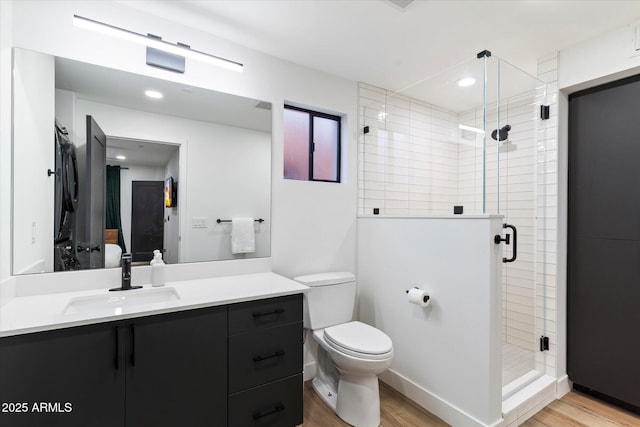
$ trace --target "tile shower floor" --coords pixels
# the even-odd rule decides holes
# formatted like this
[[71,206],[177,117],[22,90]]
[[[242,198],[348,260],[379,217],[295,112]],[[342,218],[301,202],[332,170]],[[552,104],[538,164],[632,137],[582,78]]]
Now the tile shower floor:
[[527,373],[535,368],[535,359],[534,352],[517,346],[512,344],[503,343],[502,352],[503,359],[502,378],[502,385],[504,386],[510,383],[516,379]]

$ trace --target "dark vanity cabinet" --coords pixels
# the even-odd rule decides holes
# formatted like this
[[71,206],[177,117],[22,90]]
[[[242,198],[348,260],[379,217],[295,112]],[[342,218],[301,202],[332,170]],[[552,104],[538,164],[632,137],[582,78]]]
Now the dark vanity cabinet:
[[[226,426],[227,368],[227,307],[217,307],[58,330],[0,339],[0,425],[9,427],[34,426],[60,427],[113,426],[141,427],[178,426]],[[27,407],[21,412],[16,411],[16,404]]]
[[302,389],[303,347],[302,294],[272,299],[236,304],[229,307],[229,395],[228,407],[229,427],[268,426],[291,427],[303,423],[303,398]]
[[217,427],[264,426],[291,427],[302,423],[302,295],[293,295],[252,302],[213,307],[15,336],[0,339],[0,426],[128,427],[197,426]]
[[59,427],[79,427],[84,426],[107,427],[122,425],[124,418],[124,362],[119,350],[124,346],[123,340],[118,337],[117,328],[111,323],[16,336],[0,339],[0,425],[8,427]]
[[226,348],[227,330],[227,307],[196,310],[142,318],[124,327],[125,345],[128,349],[125,361],[126,367],[126,398],[125,427],[172,426],[190,426],[225,427],[226,415],[227,353]]

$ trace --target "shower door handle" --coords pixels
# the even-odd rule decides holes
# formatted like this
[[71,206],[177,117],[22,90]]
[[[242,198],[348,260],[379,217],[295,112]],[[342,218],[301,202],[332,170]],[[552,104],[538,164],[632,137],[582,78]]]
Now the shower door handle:
[[515,226],[508,224],[504,223],[506,224],[503,224],[503,228],[510,228],[512,231],[513,238],[513,242],[512,257],[510,258],[503,258],[503,263],[507,263],[516,261],[517,255],[517,230]]
[[[517,257],[517,230],[515,226],[506,223],[502,225],[504,229],[509,228],[511,229],[513,237],[513,244],[512,257],[508,258],[504,257],[501,262],[505,263],[514,262]],[[494,243],[498,244],[504,241],[506,245],[510,245],[510,236],[508,233],[503,239],[501,235],[495,235],[494,239]]]

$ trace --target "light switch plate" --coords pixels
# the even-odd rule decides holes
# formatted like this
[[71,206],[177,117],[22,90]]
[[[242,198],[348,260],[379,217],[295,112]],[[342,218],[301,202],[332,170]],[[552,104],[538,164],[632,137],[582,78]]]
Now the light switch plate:
[[205,217],[192,217],[192,228],[207,228],[207,218]]

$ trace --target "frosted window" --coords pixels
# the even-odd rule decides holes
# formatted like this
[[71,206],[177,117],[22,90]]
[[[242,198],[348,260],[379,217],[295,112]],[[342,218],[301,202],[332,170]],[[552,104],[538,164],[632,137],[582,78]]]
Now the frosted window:
[[284,178],[289,179],[340,182],[340,117],[285,105],[284,114]]
[[284,113],[284,178],[288,179],[309,180],[309,127],[310,125],[308,113],[301,111],[285,108]]
[[313,180],[338,181],[338,176],[339,124],[336,120],[319,117],[313,117],[313,140],[314,144],[313,159]]

